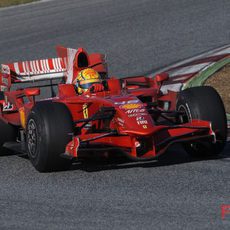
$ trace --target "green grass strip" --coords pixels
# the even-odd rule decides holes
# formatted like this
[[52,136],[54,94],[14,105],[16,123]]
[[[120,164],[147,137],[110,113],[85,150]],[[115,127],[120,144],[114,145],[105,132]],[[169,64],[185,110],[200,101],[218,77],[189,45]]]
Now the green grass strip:
[[228,57],[227,57],[209,67],[205,70],[200,72],[197,76],[194,77],[185,84],[183,88],[184,89],[197,86],[202,86],[208,78],[212,76],[215,73],[226,65],[230,63],[230,58]]
[[9,6],[22,4],[29,3],[35,1],[39,1],[37,0],[0,0],[0,7],[7,7]]

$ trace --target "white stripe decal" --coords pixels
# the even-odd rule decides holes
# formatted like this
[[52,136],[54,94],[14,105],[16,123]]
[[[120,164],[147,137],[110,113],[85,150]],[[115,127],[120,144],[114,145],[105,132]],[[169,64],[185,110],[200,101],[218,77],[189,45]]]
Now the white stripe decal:
[[29,64],[31,70],[29,71],[33,73],[34,72],[35,72],[33,64],[33,61],[30,61]]
[[48,59],[46,59],[45,62],[47,70],[47,72],[50,72],[49,63],[48,64]]
[[37,69],[40,74],[39,61],[38,60],[35,61],[36,67]]
[[61,70],[65,70],[65,66],[64,68],[65,64],[62,68],[63,63],[63,59],[59,58],[59,61]]
[[28,75],[30,75],[29,62],[27,60],[25,64]]
[[33,64],[33,61],[31,61],[29,62],[31,67],[32,73],[35,73],[36,71]]
[[59,69],[57,58],[56,57],[54,63],[55,61],[55,70],[58,71]]
[[57,58],[58,69],[61,71],[62,69],[61,65],[61,61],[60,58]]
[[42,60],[42,64],[43,70],[46,74],[46,69],[45,60]]
[[23,72],[23,73],[27,74],[25,62],[22,62]]
[[45,69],[44,65],[43,60],[40,60],[41,65],[42,69],[42,72],[45,73]]
[[38,70],[36,65],[36,61],[33,61],[33,65],[36,73],[38,73]]
[[55,70],[57,69],[56,62],[56,58],[53,58],[52,60],[53,66]]
[[14,62],[14,66],[16,74],[20,75],[19,65],[17,61],[15,64]]

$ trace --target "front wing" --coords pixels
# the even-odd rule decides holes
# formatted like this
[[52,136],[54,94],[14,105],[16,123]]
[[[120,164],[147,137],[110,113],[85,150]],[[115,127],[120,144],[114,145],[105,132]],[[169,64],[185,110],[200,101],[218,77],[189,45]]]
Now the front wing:
[[73,158],[77,158],[79,155],[83,155],[89,152],[97,151],[102,152],[107,152],[113,149],[119,149],[121,150],[132,159],[143,160],[149,160],[154,158],[165,152],[170,146],[176,143],[189,142],[196,142],[202,140],[210,141],[214,143],[216,142],[216,138],[210,122],[197,120],[194,120],[190,122],[182,125],[168,126],[162,125],[152,127],[151,133],[147,135],[133,134],[129,132],[117,133],[116,131],[112,131],[107,133],[100,133],[86,134],[78,136],[74,136],[71,142],[66,146],[66,150],[64,154],[65,157]]

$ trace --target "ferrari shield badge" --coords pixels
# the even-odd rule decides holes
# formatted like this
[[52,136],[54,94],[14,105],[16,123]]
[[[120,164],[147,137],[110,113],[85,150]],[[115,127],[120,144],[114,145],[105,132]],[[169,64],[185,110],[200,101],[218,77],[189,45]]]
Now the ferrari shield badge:
[[84,119],[87,119],[89,117],[88,114],[88,106],[86,102],[84,105],[83,103],[83,113]]

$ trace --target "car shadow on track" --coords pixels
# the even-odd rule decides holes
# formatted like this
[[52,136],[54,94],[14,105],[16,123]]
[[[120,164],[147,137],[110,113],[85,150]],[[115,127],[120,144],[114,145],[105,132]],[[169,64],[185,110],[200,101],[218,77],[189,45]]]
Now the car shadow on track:
[[0,157],[9,156],[25,156],[26,158],[26,154],[23,154],[19,152],[13,151],[9,149],[3,147],[2,149],[1,147],[0,153]]
[[[72,166],[70,167],[69,171],[73,171],[80,170],[88,172],[92,172],[110,170],[136,168],[140,167],[144,168],[157,167],[161,167],[179,164],[184,164],[199,161],[197,162],[204,161],[217,160],[226,161],[230,161],[230,143],[229,141],[224,150],[220,155],[216,156],[202,158],[198,158],[190,157],[183,149],[180,145],[174,146],[164,154],[158,157],[157,159],[149,161],[135,162],[131,161],[123,156],[107,158],[94,158],[78,162],[73,162]],[[16,156],[24,158],[29,160],[27,155],[19,153],[6,149],[3,150],[0,157],[7,156]]]
[[229,161],[230,159],[230,141],[226,146],[224,150],[220,155],[216,156],[199,158],[191,157],[183,150],[181,146],[176,146],[171,149],[164,154],[160,156],[156,159],[151,161],[139,162],[131,162],[126,158],[125,157],[121,157],[114,159],[102,159],[90,160],[84,161],[80,163],[79,162],[73,163],[72,168],[71,166],[70,170],[82,170],[88,172],[92,172],[109,170],[124,169],[139,167],[145,168],[156,167],[161,167],[179,164],[184,164],[199,161],[221,160],[225,161],[225,160]]

